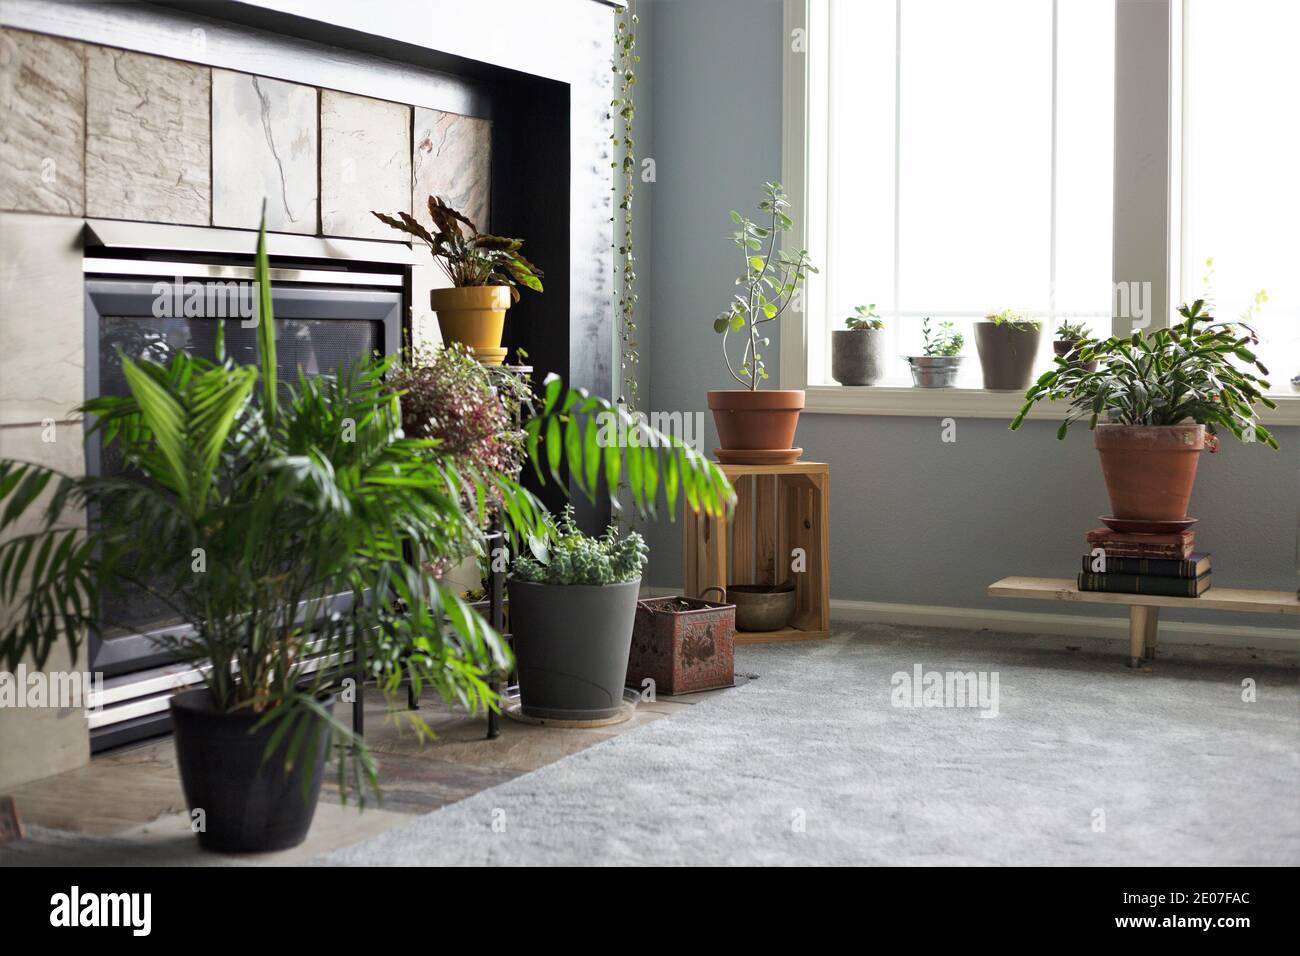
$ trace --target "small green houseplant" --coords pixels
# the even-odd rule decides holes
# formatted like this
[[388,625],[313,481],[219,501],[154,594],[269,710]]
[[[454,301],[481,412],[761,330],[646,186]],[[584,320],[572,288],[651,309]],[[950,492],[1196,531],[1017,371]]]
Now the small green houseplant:
[[951,321],[942,321],[936,331],[931,328],[931,319],[927,316],[922,321],[923,350],[921,355],[906,356],[915,386],[925,388],[951,387],[956,377],[962,358],[961,351],[964,346],[964,336],[956,331]]
[[613,525],[600,537],[588,537],[577,526],[572,508],[567,506],[559,521],[549,526],[545,537],[530,540],[531,553],[516,558],[508,583],[521,705],[524,715],[540,719],[589,720],[613,717],[621,711],[641,576],[648,554],[644,540],[635,530],[621,535]]
[[404,211],[392,216],[372,210],[378,220],[425,243],[453,287],[431,290],[430,306],[437,314],[444,343],[458,342],[469,348],[485,364],[500,365],[506,353],[500,346],[506,313],[512,301],[518,302],[520,286],[541,293],[543,272],[520,253],[524,241],[482,233],[471,220],[438,197],[429,196],[427,204],[433,232]]
[[1032,378],[1034,362],[1040,345],[1042,323],[1012,310],[1004,310],[986,316],[984,320],[975,324],[975,338],[983,375],[983,388],[993,390],[1025,390]]
[[884,375],[884,322],[875,310],[875,303],[855,306],[854,314],[845,319],[845,329],[832,331],[832,377],[842,385],[874,385]]
[[[1018,430],[1033,407],[1041,401],[1067,401],[1071,410],[1056,432],[1062,440],[1072,424],[1084,419],[1094,432],[1115,518],[1177,525],[1185,519],[1201,449],[1214,450],[1220,428],[1245,442],[1279,447],[1275,437],[1259,422],[1257,406],[1277,407],[1266,395],[1268,372],[1248,346],[1259,340],[1250,326],[1240,322],[1216,322],[1201,299],[1178,309],[1183,321],[1170,328],[1102,340],[1082,339],[1071,358],[1056,357],[1054,368],[1045,373],[1026,391],[1024,405],[1009,426]],[[1088,371],[1086,365],[1096,361],[1096,371]]]
[[[760,224],[734,210],[730,214],[736,229],[732,236],[744,259],[744,272],[734,281],[738,289],[730,303],[713,322],[714,331],[720,335],[724,362],[729,375],[743,388],[708,391],[707,398],[719,435],[721,460],[742,463],[769,463],[794,462],[802,451],[792,448],[799,414],[804,405],[804,390],[759,390],[760,382],[769,378],[762,350],[769,344],[762,327],[779,319],[797,300],[808,274],[817,272],[804,248],[791,252],[781,247],[782,236],[794,226],[788,211],[791,206],[780,183],[770,182],[763,185],[763,197],[757,205],[764,222]],[[729,352],[731,335],[742,335],[743,347],[736,363]]]
[[[1069,355],[1077,346],[1082,341],[1088,337],[1087,328],[1083,323],[1078,323],[1062,320],[1055,332],[1055,338],[1053,342],[1053,351],[1056,356],[1064,357]],[[1087,371],[1095,371],[1097,367],[1096,360],[1085,364]]]

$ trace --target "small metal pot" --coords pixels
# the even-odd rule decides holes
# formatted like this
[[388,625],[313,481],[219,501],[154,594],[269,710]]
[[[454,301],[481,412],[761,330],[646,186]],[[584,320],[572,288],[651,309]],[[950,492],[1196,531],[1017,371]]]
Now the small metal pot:
[[954,384],[963,356],[910,356],[906,357],[910,367],[914,385],[923,388],[937,388],[950,387]]
[[729,585],[726,591],[726,601],[735,605],[735,626],[737,630],[762,632],[779,630],[788,626],[795,612],[796,596],[793,581],[778,586],[753,584],[743,585]]

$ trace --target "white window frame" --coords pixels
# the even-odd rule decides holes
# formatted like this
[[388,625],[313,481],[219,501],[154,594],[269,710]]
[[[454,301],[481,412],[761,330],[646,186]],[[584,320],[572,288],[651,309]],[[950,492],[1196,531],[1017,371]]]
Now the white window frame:
[[[1115,142],[1112,277],[1114,281],[1151,280],[1153,326],[1167,325],[1180,287],[1183,0],[1116,0]],[[788,249],[807,248],[814,263],[827,263],[826,176],[809,176],[812,142],[825,140],[824,117],[808,108],[828,79],[827,63],[817,61],[818,44],[808,42],[828,21],[824,0],[784,0],[782,173],[796,226],[784,239]],[[822,316],[818,330],[826,328],[824,278],[814,275],[805,290],[803,312],[787,310],[780,321],[780,387],[806,389],[805,413],[1012,418],[1024,401],[1020,393],[958,388],[942,389],[808,384],[810,349],[808,315]],[[1273,395],[1277,410],[1260,409],[1267,425],[1300,425],[1300,395]],[[1031,414],[1031,418],[1063,420],[1069,409],[1064,403],[1042,403]],[[1132,330],[1128,319],[1112,318],[1113,334],[1127,334]]]

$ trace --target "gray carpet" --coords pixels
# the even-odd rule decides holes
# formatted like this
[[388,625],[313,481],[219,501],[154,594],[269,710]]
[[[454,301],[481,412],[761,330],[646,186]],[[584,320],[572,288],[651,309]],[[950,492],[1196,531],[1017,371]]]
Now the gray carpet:
[[[1084,865],[1300,864],[1300,694],[1294,655],[1172,648],[1150,671],[1128,671],[1119,644],[1066,640],[871,625],[821,643],[746,647],[737,651],[737,666],[760,679],[317,861],[326,864],[1040,864]],[[989,720],[970,708],[904,708],[891,706],[891,675],[920,663],[925,670],[997,671],[1000,715]],[[1242,702],[1242,679],[1256,681],[1257,702]]]

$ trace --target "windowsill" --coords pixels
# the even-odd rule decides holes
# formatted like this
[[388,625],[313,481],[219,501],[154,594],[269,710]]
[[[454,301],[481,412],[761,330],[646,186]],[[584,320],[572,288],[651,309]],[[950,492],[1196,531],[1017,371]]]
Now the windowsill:
[[[844,414],[898,416],[1012,419],[1023,404],[1023,393],[965,388],[933,388],[870,386],[813,385],[807,387],[804,414]],[[1269,396],[1279,406],[1274,410],[1262,409],[1261,420],[1265,426],[1300,426],[1300,393]],[[1027,416],[1034,420],[1064,420],[1069,409],[1065,402],[1041,403]]]

